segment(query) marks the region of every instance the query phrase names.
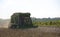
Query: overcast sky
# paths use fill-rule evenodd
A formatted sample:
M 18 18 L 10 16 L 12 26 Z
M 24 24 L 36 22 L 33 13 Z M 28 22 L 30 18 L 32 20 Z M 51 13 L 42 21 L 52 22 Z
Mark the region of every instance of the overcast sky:
M 16 12 L 30 12 L 31 13 L 31 17 L 42 18 L 46 18 L 51 17 L 52 18 L 56 17 L 60 17 L 60 0 L 0 0 L 0 18 L 4 18 L 5 19 L 10 18 L 11 15 Z

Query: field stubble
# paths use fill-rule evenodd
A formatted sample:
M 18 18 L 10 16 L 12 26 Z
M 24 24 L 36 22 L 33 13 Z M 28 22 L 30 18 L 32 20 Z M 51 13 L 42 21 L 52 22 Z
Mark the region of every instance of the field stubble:
M 0 37 L 60 37 L 60 28 L 58 27 L 37 27 L 39 28 L 35 28 L 23 29 L 10 29 L 4 28 L 0 28 Z

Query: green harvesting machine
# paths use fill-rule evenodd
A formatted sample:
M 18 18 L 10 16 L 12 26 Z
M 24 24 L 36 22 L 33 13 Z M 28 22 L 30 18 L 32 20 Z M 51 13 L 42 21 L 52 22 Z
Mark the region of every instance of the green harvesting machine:
M 32 21 L 30 17 L 30 13 L 15 13 L 11 16 L 11 20 L 9 28 L 26 28 L 33 27 Z

